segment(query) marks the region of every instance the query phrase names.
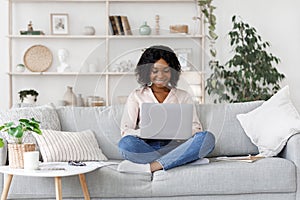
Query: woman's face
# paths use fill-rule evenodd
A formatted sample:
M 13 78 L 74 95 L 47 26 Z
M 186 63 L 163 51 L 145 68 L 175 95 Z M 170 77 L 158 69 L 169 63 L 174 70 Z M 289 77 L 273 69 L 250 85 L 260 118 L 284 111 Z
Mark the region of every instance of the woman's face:
M 154 64 L 150 72 L 150 81 L 155 85 L 158 87 L 166 87 L 168 84 L 171 78 L 171 69 L 168 65 L 166 61 L 163 59 L 161 59 L 154 63 Z

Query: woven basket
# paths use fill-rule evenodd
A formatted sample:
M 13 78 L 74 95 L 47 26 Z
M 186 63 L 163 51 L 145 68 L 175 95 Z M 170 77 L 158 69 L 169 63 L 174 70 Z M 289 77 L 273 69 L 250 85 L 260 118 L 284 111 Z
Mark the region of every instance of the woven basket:
M 35 144 L 8 144 L 9 160 L 9 167 L 12 168 L 19 168 L 23 169 L 24 167 L 24 163 L 23 154 L 24 152 L 35 151 Z

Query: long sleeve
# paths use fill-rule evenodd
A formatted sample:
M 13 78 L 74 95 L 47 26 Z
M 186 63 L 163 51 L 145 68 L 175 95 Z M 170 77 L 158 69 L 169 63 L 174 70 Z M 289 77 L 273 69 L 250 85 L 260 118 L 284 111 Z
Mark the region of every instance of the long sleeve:
M 127 100 L 121 122 L 121 135 L 123 136 L 130 135 L 134 135 L 138 136 L 140 135 L 140 131 L 141 130 L 137 129 L 137 122 L 139 114 L 139 102 L 138 104 L 136 97 L 135 99 L 135 94 L 133 91 L 129 96 Z

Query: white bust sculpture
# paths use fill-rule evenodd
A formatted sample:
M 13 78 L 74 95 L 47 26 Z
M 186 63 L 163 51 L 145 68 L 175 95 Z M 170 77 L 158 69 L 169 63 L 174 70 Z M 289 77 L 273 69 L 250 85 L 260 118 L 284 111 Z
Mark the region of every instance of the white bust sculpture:
M 67 62 L 69 56 L 69 52 L 65 49 L 59 49 L 58 52 L 58 57 L 60 64 L 57 68 L 57 72 L 70 72 L 71 70 L 71 68 Z

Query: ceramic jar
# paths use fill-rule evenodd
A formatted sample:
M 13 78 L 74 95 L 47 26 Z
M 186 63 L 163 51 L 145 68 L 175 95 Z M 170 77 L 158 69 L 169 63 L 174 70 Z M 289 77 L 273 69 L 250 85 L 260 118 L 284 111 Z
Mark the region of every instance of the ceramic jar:
M 77 100 L 76 96 L 73 91 L 73 88 L 71 86 L 67 86 L 67 90 L 64 95 L 64 98 L 63 98 L 65 102 L 66 106 L 76 106 L 77 104 Z
M 150 35 L 151 33 L 151 29 L 149 25 L 148 27 L 146 20 L 143 24 L 143 25 L 140 26 L 139 31 L 140 35 Z
M 17 64 L 16 67 L 16 71 L 19 72 L 24 72 L 25 71 L 25 67 L 24 64 Z
M 85 26 L 84 29 L 83 34 L 86 35 L 95 35 L 95 28 L 92 26 Z

